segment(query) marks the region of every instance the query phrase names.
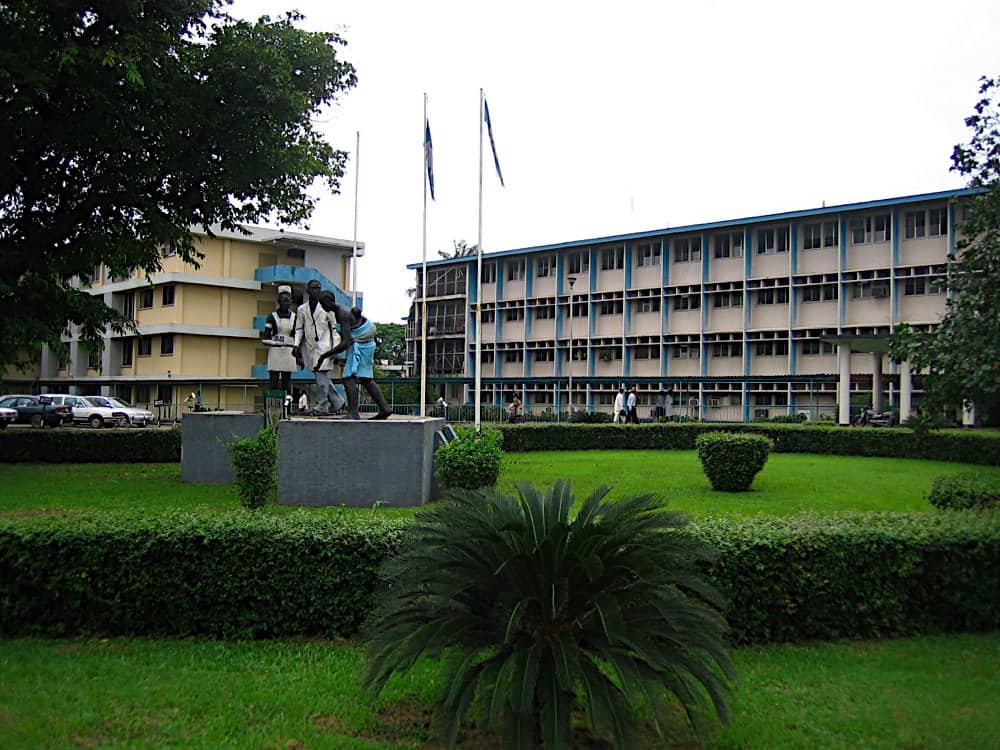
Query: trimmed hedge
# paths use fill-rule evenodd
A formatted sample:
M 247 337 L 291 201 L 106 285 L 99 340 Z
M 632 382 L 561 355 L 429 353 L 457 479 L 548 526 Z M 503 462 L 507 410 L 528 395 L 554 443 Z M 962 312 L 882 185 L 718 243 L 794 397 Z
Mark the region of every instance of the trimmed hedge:
M 749 490 L 755 477 L 764 466 L 773 447 L 773 442 L 765 436 L 745 433 L 739 434 L 724 432 L 712 432 L 699 435 L 696 440 L 697 453 L 704 472 L 714 491 L 735 492 L 744 492 Z
M 167 430 L 150 428 L 97 430 L 69 428 L 54 430 L 11 429 L 0 431 L 0 463 L 175 463 L 181 460 L 181 431 L 178 427 Z
M 206 635 L 233 638 L 273 637 L 306 634 L 333 637 L 355 633 L 372 605 L 377 567 L 400 544 L 405 521 L 320 516 L 300 511 L 278 517 L 244 512 L 208 515 L 177 514 L 151 518 L 134 515 L 75 514 L 0 520 L 0 633 L 9 634 Z
M 811 639 L 874 638 L 942 631 L 984 631 L 1000 628 L 1000 514 L 870 513 L 767 519 L 715 520 L 693 524 L 693 531 L 717 548 L 719 555 L 710 572 L 730 601 L 727 614 L 735 643 L 802 641 Z
M 550 424 L 502 425 L 505 452 L 518 452 L 557 450 L 639 449 L 656 450 L 694 450 L 697 436 L 707 432 L 746 432 L 765 435 L 774 441 L 774 451 L 781 453 L 806 453 L 923 459 L 1000 466 L 1000 432 L 944 431 L 921 435 L 903 428 L 846 428 L 756 423 L 752 424 L 659 423 L 641 425 L 582 425 Z
M 491 429 L 482 430 L 480 435 L 467 428 L 458 428 L 456 439 L 442 445 L 436 450 L 434 458 L 435 472 L 443 487 L 448 488 L 459 488 L 472 490 L 495 485 L 501 472 L 503 455 L 502 444 L 502 435 L 499 431 Z
M 963 474 L 939 476 L 934 479 L 928 499 L 931 504 L 940 509 L 952 510 L 988 508 L 1000 506 L 1000 479 L 975 473 L 963 473 Z
M 243 513 L 219 515 L 181 515 L 165 517 L 86 515 L 0 517 L 0 632 L 6 635 L 134 634 L 269 637 L 301 635 L 346 636 L 355 633 L 372 606 L 378 565 L 402 544 L 407 521 L 380 518 L 299 513 L 275 516 Z M 730 599 L 728 617 L 735 643 L 859 637 L 869 638 L 949 630 L 986 630 L 1000 628 L 1000 513 L 927 513 L 700 521 L 688 528 L 720 551 L 708 572 Z

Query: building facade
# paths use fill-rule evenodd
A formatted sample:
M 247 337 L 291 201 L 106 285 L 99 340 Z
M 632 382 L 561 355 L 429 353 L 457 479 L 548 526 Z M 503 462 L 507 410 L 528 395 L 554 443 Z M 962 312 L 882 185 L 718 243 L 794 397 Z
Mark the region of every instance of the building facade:
M 246 409 L 260 401 L 267 378 L 267 352 L 260 339 L 266 317 L 276 306 L 275 286 L 290 283 L 301 300 L 306 283 L 316 278 L 343 303 L 350 304 L 349 281 L 353 243 L 349 241 L 249 226 L 246 233 L 217 230 L 212 235 L 195 233 L 196 248 L 204 255 L 198 268 L 186 263 L 170 248 L 162 250 L 162 270 L 148 278 L 141 272 L 126 278 L 111 278 L 104 267 L 97 269 L 89 291 L 136 321 L 137 331 L 123 336 L 107 331 L 101 352 L 89 352 L 71 330 L 68 362 L 61 362 L 45 348 L 35 371 L 5 373 L 4 390 L 114 395 L 134 403 L 158 407 L 163 417 L 175 417 L 191 403 L 183 404 L 189 393 L 199 394 L 205 408 Z M 312 381 L 312 373 L 299 372 L 296 380 Z
M 641 416 L 682 415 L 714 421 L 744 421 L 801 413 L 811 418 L 850 419 L 851 393 L 870 393 L 876 407 L 891 407 L 905 420 L 920 385 L 905 363 L 897 365 L 886 357 L 888 335 L 902 322 L 932 327 L 946 311 L 947 278 L 956 247 L 956 221 L 971 190 L 956 190 L 695 225 L 484 254 L 481 284 L 476 284 L 476 257 L 428 261 L 425 287 L 420 263 L 408 266 L 417 273 L 417 297 L 408 331 L 408 351 L 414 372 L 420 371 L 422 310 L 427 302 L 427 372 L 453 402 L 474 400 L 477 302 L 481 321 L 482 403 L 501 405 L 517 394 L 531 411 L 578 409 L 610 411 L 618 387 L 636 385 Z

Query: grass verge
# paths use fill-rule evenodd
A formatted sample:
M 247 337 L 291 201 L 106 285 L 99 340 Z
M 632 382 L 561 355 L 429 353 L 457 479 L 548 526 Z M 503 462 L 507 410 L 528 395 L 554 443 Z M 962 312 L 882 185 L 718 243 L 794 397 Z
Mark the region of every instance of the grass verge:
M 336 748 L 378 750 L 433 747 L 426 708 L 439 687 L 433 665 L 425 661 L 404 679 L 396 679 L 379 702 L 372 706 L 357 686 L 365 663 L 359 649 L 349 643 L 273 641 L 251 642 L 121 639 L 97 640 L 0 640 L 0 748 Z M 1000 633 L 879 641 L 738 649 L 732 655 L 741 675 L 735 691 L 732 723 L 704 746 L 705 750 L 866 748 L 872 750 L 997 748 L 1000 740 L 995 706 L 1000 705 Z M 644 748 L 696 748 L 685 735 L 665 745 L 649 734 Z M 461 747 L 488 747 L 487 739 L 469 730 Z
M 616 497 L 650 491 L 668 499 L 673 510 L 682 510 L 694 517 L 738 517 L 757 514 L 783 516 L 809 511 L 824 514 L 845 511 L 930 511 L 926 496 L 934 476 L 972 471 L 1000 476 L 1000 468 L 917 460 L 773 453 L 748 493 L 716 493 L 710 489 L 694 451 L 608 451 L 516 453 L 506 455 L 499 486 L 509 492 L 519 480 L 546 486 L 561 478 L 571 478 L 578 498 L 601 484 L 610 484 Z M 46 510 L 126 510 L 152 514 L 174 510 L 208 512 L 240 508 L 235 486 L 182 484 L 178 464 L 113 464 L 47 465 L 0 465 L 0 484 L 4 489 L 0 511 L 39 512 Z M 265 512 L 286 513 L 288 508 L 270 506 Z M 386 509 L 390 513 L 408 514 L 413 511 Z

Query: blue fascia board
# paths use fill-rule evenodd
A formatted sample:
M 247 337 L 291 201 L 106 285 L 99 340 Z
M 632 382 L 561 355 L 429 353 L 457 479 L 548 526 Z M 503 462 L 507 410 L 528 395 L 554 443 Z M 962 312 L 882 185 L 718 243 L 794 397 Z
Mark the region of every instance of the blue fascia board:
M 252 365 L 251 373 L 251 377 L 255 379 L 267 381 L 269 377 L 267 366 L 263 364 Z M 292 373 L 292 382 L 312 382 L 315 378 L 315 374 L 308 370 L 304 369 Z
M 868 210 L 904 204 L 969 196 L 985 192 L 984 188 L 957 188 L 952 190 L 898 197 L 794 211 L 645 231 L 545 245 L 484 253 L 482 257 L 492 259 L 505 256 L 590 246 L 669 235 L 675 235 L 754 224 L 771 223 L 816 216 Z M 466 258 L 440 259 L 426 262 L 428 266 L 439 266 L 457 263 L 475 262 L 475 258 Z M 406 269 L 413 270 L 421 267 L 421 263 L 408 264 Z
M 346 293 L 319 271 L 311 267 L 302 267 L 287 265 L 276 265 L 259 268 L 255 270 L 254 279 L 262 283 L 280 284 L 285 283 L 305 286 L 309 281 L 318 280 L 324 290 L 329 290 L 333 292 L 337 303 L 347 307 L 353 307 L 353 297 Z M 358 299 L 359 306 L 363 307 L 363 295 L 359 294 Z

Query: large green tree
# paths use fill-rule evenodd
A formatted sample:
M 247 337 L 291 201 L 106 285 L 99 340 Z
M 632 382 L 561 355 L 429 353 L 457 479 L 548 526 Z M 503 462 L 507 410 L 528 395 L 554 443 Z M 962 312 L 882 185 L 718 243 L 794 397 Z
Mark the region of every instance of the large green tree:
M 916 370 L 925 371 L 924 383 L 932 402 L 958 404 L 964 399 L 972 399 L 979 409 L 994 411 L 1000 395 L 1000 112 L 997 101 L 999 79 L 984 77 L 981 81 L 980 98 L 965 124 L 973 131 L 969 142 L 955 146 L 952 156 L 953 170 L 968 178 L 969 186 L 983 191 L 973 197 L 958 228 L 962 234 L 956 248 L 956 260 L 951 269 L 946 316 L 932 331 L 919 331 L 903 325 L 894 339 L 892 353 L 899 360 L 909 359 Z
M 198 256 L 190 233 L 191 227 L 235 229 L 239 224 L 271 219 L 284 223 L 301 223 L 314 209 L 306 190 L 318 178 L 336 193 L 347 155 L 332 148 L 315 128 L 314 116 L 357 82 L 353 67 L 336 56 L 344 41 L 334 34 L 297 30 L 298 15 L 246 23 L 223 12 L 228 0 L 61 0 L 0 2 L 0 25 L 5 37 L 0 56 L 0 368 L 46 343 L 62 354 L 60 338 L 69 323 L 79 324 L 83 338 L 96 342 L 104 329 L 127 330 L 129 321 L 75 284 L 86 285 L 101 262 L 115 276 L 159 270 L 161 248 L 172 247 L 186 260 L 197 263 Z
M 376 350 L 375 356 L 376 360 L 386 360 L 393 365 L 404 365 L 406 358 L 406 328 L 403 324 L 395 323 L 378 323 L 377 328 L 381 341 Z

